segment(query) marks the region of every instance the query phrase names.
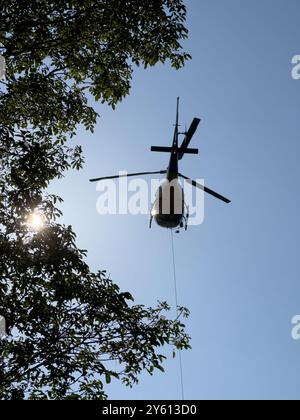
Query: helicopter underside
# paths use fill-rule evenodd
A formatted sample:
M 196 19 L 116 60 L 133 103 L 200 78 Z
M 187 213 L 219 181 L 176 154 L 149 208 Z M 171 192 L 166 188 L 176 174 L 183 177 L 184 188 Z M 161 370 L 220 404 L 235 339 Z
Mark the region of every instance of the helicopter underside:
M 184 215 L 183 214 L 177 215 L 179 214 L 174 215 L 170 214 L 158 214 L 154 216 L 156 222 L 160 227 L 167 228 L 171 229 L 183 226 Z
M 156 197 L 156 199 L 153 205 L 151 213 L 150 226 L 151 227 L 153 217 L 159 227 L 170 229 L 185 228 L 186 230 L 189 215 L 188 214 L 188 209 L 184 201 L 184 193 L 182 188 L 177 179 L 170 183 L 167 181 L 163 182 L 158 191 Z

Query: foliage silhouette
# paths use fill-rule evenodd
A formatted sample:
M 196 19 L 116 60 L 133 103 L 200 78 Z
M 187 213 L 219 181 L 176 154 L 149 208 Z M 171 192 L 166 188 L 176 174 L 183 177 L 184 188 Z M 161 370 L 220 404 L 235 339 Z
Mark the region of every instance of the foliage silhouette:
M 6 59 L 6 80 L 0 82 L 0 314 L 6 318 L 8 336 L 0 342 L 0 399 L 99 399 L 107 397 L 103 383 L 116 378 L 130 386 L 138 382 L 139 375 L 144 369 L 152 375 L 155 369 L 162 369 L 163 356 L 158 353 L 160 347 L 168 343 L 178 349 L 189 348 L 189 338 L 180 319 L 170 320 L 165 317 L 170 308 L 165 302 L 152 309 L 135 304 L 130 293 L 122 293 L 104 272 L 92 273 L 85 261 L 86 252 L 77 248 L 72 227 L 59 224 L 60 210 L 56 207 L 62 198 L 44 193 L 50 181 L 61 176 L 70 168 L 80 169 L 84 162 L 81 147 L 71 147 L 71 141 L 79 124 L 92 131 L 97 119 L 97 113 L 88 103 L 89 93 L 96 99 L 113 107 L 129 93 L 134 66 L 152 66 L 169 60 L 174 68 L 179 69 L 191 57 L 182 50 L 180 43 L 189 34 L 185 28 L 186 10 L 182 0 L 90 0 L 82 1 L 48 0 L 3 0 L 0 6 L 0 52 Z M 46 221 L 45 229 L 34 233 L 28 229 L 26 218 L 35 209 L 42 211 Z M 180 308 L 181 316 L 189 316 L 186 308 Z M 115 368 L 111 361 L 119 361 L 119 370 Z

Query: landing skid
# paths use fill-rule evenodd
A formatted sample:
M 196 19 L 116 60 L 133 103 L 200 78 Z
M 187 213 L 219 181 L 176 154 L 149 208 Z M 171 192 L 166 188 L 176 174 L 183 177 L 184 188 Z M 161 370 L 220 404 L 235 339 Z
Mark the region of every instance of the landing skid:
M 149 228 L 151 229 L 152 227 L 153 217 L 151 213 L 149 224 Z
M 181 222 L 179 228 L 174 232 L 177 234 L 181 233 L 180 232 L 180 229 L 184 229 L 186 232 L 188 228 L 189 214 L 189 206 L 188 206 L 185 204 L 186 213 L 185 214 L 183 217 L 183 221 Z

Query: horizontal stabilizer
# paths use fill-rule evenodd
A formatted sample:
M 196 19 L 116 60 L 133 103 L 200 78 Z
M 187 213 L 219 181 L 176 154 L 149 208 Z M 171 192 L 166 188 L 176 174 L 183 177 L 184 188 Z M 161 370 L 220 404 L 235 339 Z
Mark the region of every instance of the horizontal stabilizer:
M 151 149 L 152 152 L 160 152 L 171 153 L 173 149 L 174 148 L 168 147 L 160 147 L 155 146 L 151 147 Z M 190 149 L 192 148 L 186 149 L 180 148 L 179 147 L 178 152 L 180 155 L 187 154 L 193 154 L 195 155 L 199 153 L 199 150 L 197 149 Z
M 162 147 L 152 146 L 151 149 L 152 152 L 163 152 L 170 153 L 172 152 L 172 148 L 170 147 Z
M 190 148 L 186 149 L 181 148 L 179 149 L 179 153 L 180 155 L 189 154 L 198 155 L 199 153 L 199 149 Z

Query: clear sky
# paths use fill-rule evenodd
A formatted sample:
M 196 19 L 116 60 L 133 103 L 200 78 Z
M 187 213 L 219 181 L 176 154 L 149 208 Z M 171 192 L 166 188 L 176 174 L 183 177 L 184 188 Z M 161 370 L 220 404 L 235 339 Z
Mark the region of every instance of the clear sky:
M 88 178 L 115 174 L 120 170 L 137 171 L 165 169 L 168 155 L 149 153 L 150 145 L 169 146 L 172 140 L 176 96 L 180 96 L 182 101 L 181 124 L 189 124 L 194 116 L 204 118 L 191 146 L 200 148 L 200 156 L 186 156 L 180 168 L 185 175 L 205 179 L 207 185 L 232 199 L 230 206 L 209 197 L 205 200 L 205 223 L 175 237 L 179 302 L 192 311 L 186 328 L 192 337 L 193 351 L 183 353 L 184 383 L 186 399 L 271 399 L 300 398 L 300 343 L 291 339 L 291 318 L 300 312 L 299 225 L 300 131 L 300 82 L 291 78 L 291 58 L 300 52 L 299 24 L 300 0 L 186 0 L 190 35 L 186 48 L 193 56 L 193 60 L 178 72 L 165 65 L 147 71 L 135 70 L 130 96 L 114 111 L 96 104 L 101 117 L 94 135 L 79 131 L 76 141 L 83 145 L 86 160 L 85 169 L 79 173 L 69 173 L 64 180 L 53 183 L 51 190 L 65 198 L 63 223 L 71 224 L 78 235 L 79 247 L 89 250 L 88 259 L 92 269 L 107 269 L 114 281 L 135 296 L 137 302 L 155 306 L 156 300 L 166 300 L 174 305 L 170 232 L 156 227 L 149 231 L 147 216 L 99 216 L 96 211 L 97 192 L 95 184 L 89 184 Z M 153 377 L 142 375 L 140 384 L 131 390 L 115 382 L 107 388 L 111 399 L 180 399 L 180 391 L 178 359 L 167 362 L 165 375 L 159 372 Z

